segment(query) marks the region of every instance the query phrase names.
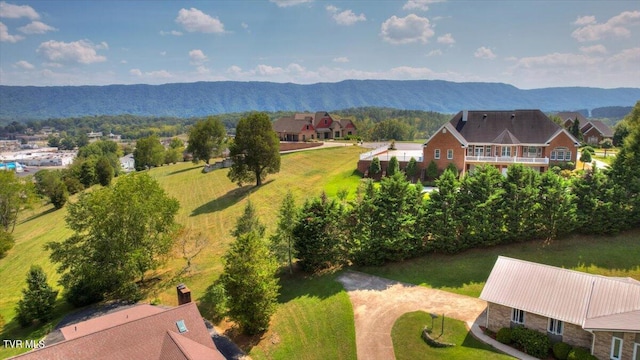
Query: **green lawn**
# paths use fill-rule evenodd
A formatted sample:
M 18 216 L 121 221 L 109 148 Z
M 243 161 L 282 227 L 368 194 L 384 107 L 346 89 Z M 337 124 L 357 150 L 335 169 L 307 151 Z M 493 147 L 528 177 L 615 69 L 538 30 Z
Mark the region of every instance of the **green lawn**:
M 196 301 L 219 275 L 222 270 L 221 258 L 233 238 L 230 233 L 248 200 L 253 202 L 261 219 L 267 226 L 267 235 L 273 231 L 281 201 L 288 189 L 292 191 L 299 206 L 306 199 L 325 191 L 333 197 L 339 189 L 348 188 L 352 197 L 360 178 L 353 172 L 362 149 L 354 146 L 322 149 L 282 155 L 281 173 L 268 176 L 264 185 L 258 189 L 248 186 L 240 188 L 226 177 L 228 169 L 221 169 L 205 174 L 201 173 L 202 165 L 184 163 L 152 169 L 149 173 L 157 179 L 165 190 L 180 201 L 181 207 L 177 217 L 177 222 L 196 231 L 201 231 L 208 236 L 209 244 L 193 261 L 191 273 L 179 276 L 175 274 L 186 264 L 178 253 L 157 273 L 162 279 L 149 295 L 149 299 L 157 299 L 161 304 L 176 305 L 175 285 L 182 281 L 189 286 Z M 324 354 L 344 353 L 346 358 L 355 358 L 355 341 L 351 306 L 345 292 L 337 292 L 342 287 L 330 277 L 316 279 L 317 284 L 300 280 L 285 283 L 282 291 L 285 295 L 291 286 L 301 293 L 319 291 L 313 287 L 333 287 L 334 295 L 317 297 L 300 295 L 286 297 L 273 319 L 274 327 L 282 339 L 281 346 L 266 340 L 259 343 L 252 349 L 262 358 L 290 358 L 291 351 L 301 351 L 301 357 L 308 345 L 303 342 L 305 336 L 313 340 L 317 334 L 336 335 L 345 342 L 342 346 L 323 344 Z M 50 206 L 38 208 L 21 219 L 15 230 L 16 245 L 0 263 L 0 276 L 3 280 L 0 313 L 7 323 L 2 332 L 3 339 L 38 339 L 43 334 L 43 327 L 20 330 L 13 319 L 15 313 L 15 305 L 21 297 L 21 290 L 25 285 L 26 275 L 31 264 L 41 265 L 47 274 L 50 284 L 57 286 L 58 276 L 43 247 L 46 242 L 63 240 L 71 235 L 64 222 L 66 208 L 54 212 Z M 309 333 L 289 333 L 291 317 L 300 317 L 299 310 L 309 313 L 309 326 L 301 330 Z M 336 327 L 326 326 L 333 324 L 333 312 L 349 314 L 350 323 L 336 322 Z M 56 322 L 70 310 L 59 297 Z M 321 352 L 310 349 L 306 358 L 328 358 Z M 16 354 L 0 347 L 0 358 Z
M 536 241 L 479 249 L 474 249 L 455 255 L 434 254 L 403 262 L 391 264 L 384 267 L 363 267 L 358 270 L 388 278 L 470 296 L 478 297 L 497 258 L 500 255 L 607 276 L 630 277 L 640 280 L 640 261 L 638 257 L 640 253 L 640 229 L 613 236 L 607 237 L 575 235 L 548 243 L 541 241 Z
M 397 319 L 392 329 L 392 338 L 396 360 L 431 359 L 514 359 L 509 356 L 498 352 L 490 346 L 474 338 L 467 330 L 464 322 L 445 317 L 444 332 L 441 331 L 442 327 L 441 317 L 435 320 L 431 335 L 435 339 L 442 343 L 452 343 L 456 346 L 444 348 L 435 348 L 428 345 L 421 337 L 422 329 L 426 326 L 431 327 L 432 320 L 428 313 L 421 311 L 417 311 L 404 314 Z

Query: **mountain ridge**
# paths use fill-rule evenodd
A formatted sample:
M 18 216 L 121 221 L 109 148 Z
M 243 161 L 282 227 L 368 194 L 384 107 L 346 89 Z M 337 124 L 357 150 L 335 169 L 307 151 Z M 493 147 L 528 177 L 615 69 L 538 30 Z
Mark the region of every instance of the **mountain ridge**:
M 640 98 L 640 88 L 557 87 L 536 89 L 520 89 L 510 84 L 481 82 L 453 82 L 442 80 L 344 80 L 336 83 L 295 84 L 291 83 L 221 81 L 217 82 L 172 83 L 159 85 L 137 84 L 132 85 L 34 86 L 14 86 L 0 85 L 0 120 L 20 121 L 93 115 L 110 115 L 129 114 L 134 115 L 192 117 L 256 110 L 261 111 L 330 111 L 356 107 L 372 106 L 454 113 L 463 109 L 488 109 L 497 110 L 520 109 L 540 109 L 544 111 L 557 111 L 581 109 L 591 109 L 610 106 L 633 106 Z

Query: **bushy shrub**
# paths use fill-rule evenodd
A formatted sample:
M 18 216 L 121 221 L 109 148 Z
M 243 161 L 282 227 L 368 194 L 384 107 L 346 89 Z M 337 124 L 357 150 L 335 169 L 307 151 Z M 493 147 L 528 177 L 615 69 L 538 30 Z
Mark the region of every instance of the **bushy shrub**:
M 563 342 L 557 342 L 553 347 L 553 353 L 555 358 L 559 360 L 567 360 L 569 353 L 572 349 L 570 345 Z
M 227 296 L 223 285 L 218 281 L 216 281 L 207 288 L 204 296 L 200 300 L 200 307 L 201 311 L 206 318 L 216 323 L 220 322 L 227 314 Z
M 3 258 L 10 249 L 14 247 L 15 241 L 11 234 L 7 232 L 2 229 L 0 229 L 0 258 Z
M 507 345 L 512 343 L 512 330 L 509 328 L 501 328 L 496 334 L 496 340 L 502 343 Z
M 597 357 L 594 356 L 590 354 L 589 350 L 582 348 L 573 348 L 568 354 L 567 360 L 597 360 Z
M 512 329 L 512 338 L 513 342 L 521 346 L 526 353 L 537 358 L 546 358 L 548 354 L 550 346 L 550 343 L 547 335 L 534 330 L 529 329 L 522 327 Z

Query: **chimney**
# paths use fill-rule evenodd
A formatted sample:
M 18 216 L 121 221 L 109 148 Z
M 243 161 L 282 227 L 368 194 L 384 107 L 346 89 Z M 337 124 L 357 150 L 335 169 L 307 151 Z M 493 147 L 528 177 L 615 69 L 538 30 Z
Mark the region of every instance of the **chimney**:
M 182 305 L 191 302 L 191 293 L 189 289 L 182 283 L 177 286 L 177 289 L 178 305 Z
M 468 110 L 463 110 L 462 119 L 463 122 L 466 122 L 468 119 Z

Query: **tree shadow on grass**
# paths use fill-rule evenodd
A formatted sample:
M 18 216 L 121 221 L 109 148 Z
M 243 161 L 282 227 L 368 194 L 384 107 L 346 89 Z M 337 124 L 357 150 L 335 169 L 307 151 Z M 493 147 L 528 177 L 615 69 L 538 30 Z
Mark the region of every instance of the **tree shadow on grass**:
M 250 192 L 255 188 L 252 184 L 251 186 L 245 186 L 228 191 L 225 195 L 212 200 L 209 202 L 200 206 L 193 210 L 190 216 L 196 216 L 223 210 L 237 203 L 250 194 Z
M 281 273 L 279 278 L 280 294 L 277 301 L 282 304 L 286 303 L 294 299 L 302 297 L 315 297 L 321 299 L 326 299 L 345 290 L 341 284 L 336 279 L 341 272 L 335 272 L 323 274 L 311 275 L 294 268 L 294 273 L 290 274 L 286 272 Z
M 56 207 L 52 207 L 48 209 L 37 214 L 35 214 L 19 222 L 19 224 L 23 224 L 39 218 L 48 214 L 55 212 L 55 211 L 59 209 L 54 208 Z
M 203 168 L 203 166 L 197 165 L 195 165 L 195 166 L 179 170 L 171 171 L 173 172 L 168 173 L 168 175 L 173 175 L 186 172 Z
M 192 211 L 191 216 L 196 216 L 223 210 L 239 202 L 253 192 L 269 184 L 275 180 L 272 179 L 265 182 L 259 187 L 252 185 L 246 185 L 229 191 L 224 195 L 198 207 Z

